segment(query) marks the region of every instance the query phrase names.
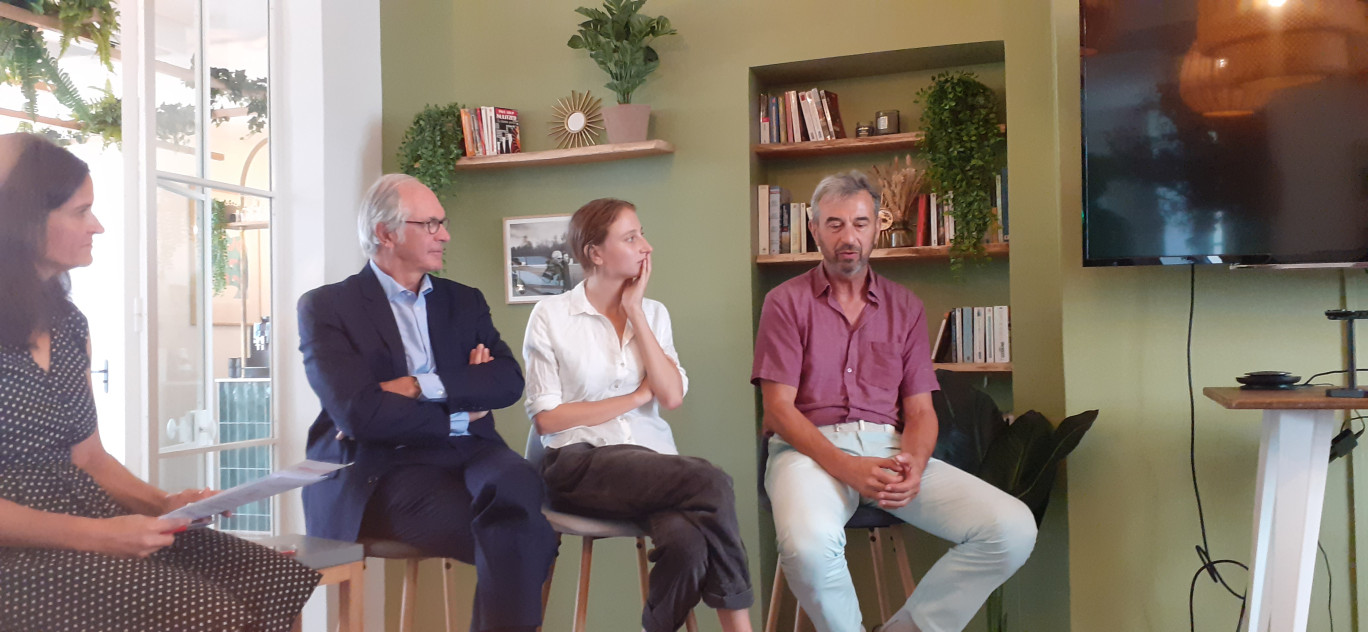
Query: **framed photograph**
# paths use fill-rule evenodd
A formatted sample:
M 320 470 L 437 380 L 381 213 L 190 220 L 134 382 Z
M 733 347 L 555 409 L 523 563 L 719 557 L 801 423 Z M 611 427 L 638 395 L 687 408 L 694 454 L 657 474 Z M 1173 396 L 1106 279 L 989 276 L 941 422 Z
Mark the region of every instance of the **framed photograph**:
M 566 293 L 583 279 L 582 265 L 572 257 L 568 245 L 569 214 L 503 218 L 503 232 L 506 302 L 510 304 L 534 303 L 545 297 Z

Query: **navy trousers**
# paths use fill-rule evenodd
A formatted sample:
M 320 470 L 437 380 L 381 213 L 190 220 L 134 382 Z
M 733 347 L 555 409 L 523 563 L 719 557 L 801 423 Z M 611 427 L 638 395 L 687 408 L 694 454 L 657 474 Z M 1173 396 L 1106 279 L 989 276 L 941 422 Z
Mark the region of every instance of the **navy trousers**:
M 540 475 L 530 464 L 504 444 L 475 436 L 452 437 L 450 450 L 414 450 L 412 463 L 392 469 L 378 480 L 376 490 L 367 505 L 360 532 L 361 537 L 402 541 L 435 557 L 450 557 L 475 566 L 477 575 L 471 631 L 533 630 L 542 623 L 541 589 L 557 550 L 555 534 L 541 513 L 544 492 Z

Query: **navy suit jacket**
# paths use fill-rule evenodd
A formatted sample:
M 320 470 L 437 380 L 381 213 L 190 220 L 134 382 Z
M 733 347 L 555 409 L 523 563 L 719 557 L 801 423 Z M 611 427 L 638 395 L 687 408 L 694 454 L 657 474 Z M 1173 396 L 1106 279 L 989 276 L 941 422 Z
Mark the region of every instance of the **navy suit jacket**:
M 311 460 L 354 464 L 302 490 L 308 534 L 351 542 L 357 538 L 365 508 L 381 476 L 398 465 L 421 463 L 439 465 L 461 461 L 460 447 L 470 442 L 449 438 L 451 413 L 500 409 L 516 403 L 525 385 L 519 365 L 493 325 L 487 303 L 479 290 L 432 276 L 432 290 L 426 297 L 429 335 L 438 373 L 448 394 L 444 401 L 420 401 L 381 390 L 379 383 L 409 375 L 403 344 L 390 304 L 369 263 L 360 272 L 340 282 L 317 288 L 302 296 L 298 304 L 300 343 L 309 383 L 319 398 L 323 409 L 309 431 L 306 453 Z M 470 424 L 470 434 L 502 444 L 491 414 Z M 468 354 L 480 343 L 492 353 L 492 362 L 471 366 Z

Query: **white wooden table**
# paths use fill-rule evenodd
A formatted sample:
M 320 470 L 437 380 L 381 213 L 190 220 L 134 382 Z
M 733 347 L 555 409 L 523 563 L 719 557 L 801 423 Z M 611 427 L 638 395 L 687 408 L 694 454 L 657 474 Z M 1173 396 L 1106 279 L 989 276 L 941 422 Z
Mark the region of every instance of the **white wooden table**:
M 1255 521 L 1246 609 L 1247 630 L 1251 632 L 1306 632 L 1331 441 L 1339 429 L 1335 411 L 1368 407 L 1368 399 L 1327 398 L 1324 386 L 1284 391 L 1252 391 L 1231 387 L 1206 387 L 1203 394 L 1228 409 L 1263 410 L 1263 418 L 1254 506 Z

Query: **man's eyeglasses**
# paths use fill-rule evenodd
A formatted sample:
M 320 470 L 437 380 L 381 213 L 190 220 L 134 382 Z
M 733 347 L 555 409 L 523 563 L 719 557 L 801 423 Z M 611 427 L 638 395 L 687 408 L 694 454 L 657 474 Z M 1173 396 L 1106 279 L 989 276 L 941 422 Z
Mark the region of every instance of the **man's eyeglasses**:
M 449 219 L 445 218 L 441 219 L 432 218 L 424 221 L 418 221 L 406 220 L 405 223 L 410 224 L 421 225 L 425 227 L 426 231 L 430 234 L 434 234 L 438 233 L 439 229 L 447 225 Z

